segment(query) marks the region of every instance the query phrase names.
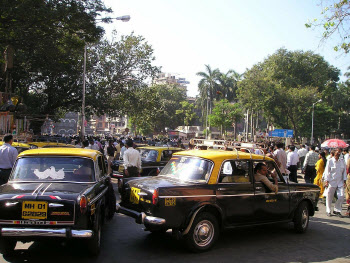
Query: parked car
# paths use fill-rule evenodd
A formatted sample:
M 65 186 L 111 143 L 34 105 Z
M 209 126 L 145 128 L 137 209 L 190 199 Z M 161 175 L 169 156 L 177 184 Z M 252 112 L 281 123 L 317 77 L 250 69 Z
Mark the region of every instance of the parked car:
M 87 244 L 87 252 L 95 255 L 99 253 L 101 237 L 101 227 L 105 219 L 111 219 L 115 212 L 116 199 L 109 175 L 108 177 L 103 154 L 97 151 L 78 148 L 43 148 L 24 151 L 19 155 L 14 165 L 8 184 L 0 186 L 0 254 L 10 254 L 14 249 L 17 241 L 23 242 L 55 238 L 84 240 Z
M 154 176 L 158 175 L 160 171 L 172 157 L 172 153 L 173 154 L 184 149 L 176 147 L 166 147 L 148 146 L 135 148 L 140 151 L 141 156 L 142 168 L 141 166 L 140 176 Z M 116 178 L 123 178 L 123 170 L 124 172 L 123 160 L 115 160 L 112 164 L 113 174 L 112 176 Z
M 18 153 L 22 153 L 20 152 L 31 149 L 31 146 L 29 144 L 20 142 L 13 142 L 12 145 L 14 147 L 17 149 Z M 0 141 L 0 146 L 4 144 L 4 142 L 2 141 Z
M 157 177 L 124 179 L 120 189 L 121 201 L 117 206 L 117 212 L 133 217 L 140 224 L 144 224 L 147 230 L 158 233 L 171 229 L 176 237 L 183 237 L 189 248 L 195 251 L 204 251 L 212 247 L 218 237 L 221 230 L 225 228 L 281 222 L 293 222 L 296 232 L 305 232 L 309 224 L 309 216 L 313 216 L 316 210 L 320 190 L 318 186 L 310 184 L 292 183 L 285 181 L 274 160 L 265 156 L 235 151 L 209 150 L 194 150 L 175 153 Z M 271 171 L 277 172 L 278 182 L 278 193 L 273 192 L 261 182 L 256 182 L 253 175 L 254 167 L 261 162 L 265 163 Z

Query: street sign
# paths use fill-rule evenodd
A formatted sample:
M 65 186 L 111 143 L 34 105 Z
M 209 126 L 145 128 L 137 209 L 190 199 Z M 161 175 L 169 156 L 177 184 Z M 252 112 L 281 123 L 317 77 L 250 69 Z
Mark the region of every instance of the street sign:
M 269 136 L 272 137 L 290 138 L 293 138 L 293 130 L 285 129 L 276 129 L 272 131 L 269 131 Z

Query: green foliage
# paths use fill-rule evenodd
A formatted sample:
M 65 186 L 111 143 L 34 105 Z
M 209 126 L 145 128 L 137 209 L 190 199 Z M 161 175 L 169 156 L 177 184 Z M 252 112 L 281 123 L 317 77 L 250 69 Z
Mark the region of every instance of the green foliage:
M 209 119 L 211 126 L 221 128 L 223 129 L 224 134 L 227 134 L 227 129 L 230 127 L 234 126 L 234 124 L 238 121 L 243 118 L 243 113 L 241 105 L 237 103 L 230 103 L 227 99 L 223 99 L 214 103 L 213 114 L 209 115 Z
M 177 110 L 176 111 L 176 115 L 180 115 L 178 116 L 183 120 L 183 124 L 186 126 L 191 126 L 196 119 L 197 119 L 197 115 L 194 110 L 196 109 L 196 107 L 195 105 L 190 103 L 187 101 L 182 101 L 181 103 L 180 101 L 181 107 L 181 109 Z
M 132 104 L 127 105 L 126 109 L 128 115 L 132 118 L 135 130 L 139 129 L 143 130 L 159 132 L 164 131 L 166 126 L 173 129 L 182 124 L 183 120 L 175 112 L 182 109 L 181 103 L 187 98 L 184 90 L 176 86 L 160 85 L 154 85 L 156 86 L 142 87 L 135 90 L 133 99 L 132 100 Z
M 350 14 L 350 5 L 348 0 L 343 0 L 329 1 L 326 0 L 321 2 L 328 5 L 322 9 L 321 15 L 322 15 L 321 19 L 313 19 L 304 25 L 308 28 L 323 28 L 322 38 L 322 42 L 330 38 L 336 34 L 340 40 L 336 46 L 334 46 L 334 51 L 342 51 L 345 53 L 349 53 L 350 49 L 350 45 L 349 41 L 350 35 L 349 20 L 348 18 Z
M 306 134 L 311 124 L 310 117 L 311 115 L 310 110 L 313 104 L 321 97 L 327 104 L 331 99 L 331 95 L 336 89 L 336 83 L 339 79 L 339 70 L 331 66 L 320 56 L 315 54 L 310 51 L 306 52 L 300 51 L 291 52 L 284 49 L 279 49 L 276 53 L 270 56 L 261 63 L 255 65 L 245 73 L 245 79 L 239 83 L 238 96 L 245 108 L 256 111 L 263 110 L 264 114 L 275 126 L 287 129 L 288 128 L 295 130 L 296 136 Z

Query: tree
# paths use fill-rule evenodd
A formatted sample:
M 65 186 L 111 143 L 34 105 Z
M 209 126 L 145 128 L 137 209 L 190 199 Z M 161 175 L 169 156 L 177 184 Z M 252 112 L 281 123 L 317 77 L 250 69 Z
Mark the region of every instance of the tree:
M 230 70 L 226 73 L 220 73 L 218 77 L 219 87 L 219 91 L 223 96 L 225 98 L 229 101 L 233 101 L 236 100 L 237 94 L 237 84 L 240 79 L 241 79 L 241 75 L 235 71 L 234 70 Z
M 217 127 L 222 129 L 224 135 L 226 135 L 229 127 L 235 126 L 235 123 L 241 120 L 243 116 L 243 112 L 241 107 L 242 106 L 237 103 L 231 103 L 226 99 L 225 99 L 215 102 L 214 103 L 213 113 L 209 116 L 210 122 L 213 127 Z
M 136 100 L 135 93 L 142 90 L 147 85 L 146 81 L 160 72 L 159 68 L 151 64 L 155 59 L 152 46 L 148 44 L 142 36 L 136 36 L 132 33 L 129 35 L 121 36 L 119 41 L 116 32 L 113 32 L 113 37 L 111 41 L 104 39 L 95 45 L 89 47 L 89 61 L 87 69 L 86 100 L 88 106 L 91 112 L 98 114 L 120 115 L 135 111 L 132 107 L 136 107 L 134 100 Z M 146 100 L 143 100 L 140 106 L 144 106 Z
M 177 110 L 176 111 L 176 115 L 179 115 L 183 121 L 184 126 L 188 126 L 192 125 L 192 124 L 197 117 L 197 115 L 194 110 L 195 110 L 196 106 L 194 104 L 190 103 L 187 101 L 182 101 L 181 103 L 180 101 L 181 107 L 181 109 Z
M 127 108 L 129 117 L 133 120 L 134 130 L 151 130 L 155 132 L 160 132 L 164 131 L 166 127 L 173 129 L 182 124 L 183 119 L 181 119 L 179 115 L 176 114 L 177 110 L 181 110 L 181 102 L 187 98 L 184 90 L 176 86 L 160 85 L 155 85 L 148 87 L 143 87 L 136 90 L 134 94 L 133 105 Z
M 339 79 L 339 70 L 328 64 L 321 56 L 317 55 L 310 51 L 305 52 L 301 51 L 290 52 L 285 49 L 279 49 L 276 53 L 270 56 L 262 62 L 255 65 L 245 73 L 245 78 L 239 83 L 238 94 L 240 100 L 245 108 L 253 110 L 263 110 L 265 117 L 269 120 L 276 126 L 282 128 L 291 128 L 295 131 L 295 136 L 308 134 L 307 127 L 311 126 L 310 110 L 314 102 L 321 98 L 325 104 L 331 103 L 331 95 L 336 89 L 336 83 Z
M 341 50 L 346 53 L 349 53 L 350 49 L 350 45 L 349 41 L 350 35 L 349 19 L 350 15 L 350 4 L 348 0 L 337 0 L 335 1 L 321 1 L 326 4 L 321 13 L 322 17 L 320 20 L 316 19 L 305 24 L 307 28 L 323 28 L 322 40 L 320 41 L 325 41 L 335 34 L 337 34 L 340 40 L 334 48 L 335 52 Z
M 111 13 L 111 9 L 106 8 L 101 0 L 93 0 L 81 1 L 77 0 L 67 1 L 53 0 L 49 1 L 35 0 L 4 0 L 0 6 L 0 52 L 8 55 L 0 61 L 3 70 L 0 76 L 0 90 L 6 90 L 22 97 L 24 103 L 29 106 L 26 115 L 29 119 L 33 116 L 41 116 L 43 121 L 47 113 L 52 117 L 64 107 L 76 107 L 79 101 L 78 90 L 81 89 L 82 61 L 84 45 L 99 40 L 103 35 L 104 31 L 102 27 L 96 25 L 97 18 L 106 13 Z M 33 108 L 30 103 L 37 94 L 40 101 L 41 108 Z

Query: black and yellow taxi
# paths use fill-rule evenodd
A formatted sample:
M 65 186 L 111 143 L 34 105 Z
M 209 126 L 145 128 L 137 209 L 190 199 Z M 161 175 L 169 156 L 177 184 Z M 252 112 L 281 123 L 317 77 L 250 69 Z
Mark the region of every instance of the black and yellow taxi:
M 99 151 L 77 148 L 43 148 L 24 151 L 18 155 L 7 184 L 0 186 L 0 253 L 9 254 L 13 252 L 17 241 L 24 242 L 55 238 L 68 239 L 79 239 L 86 243 L 88 252 L 94 255 L 99 254 L 101 237 L 101 225 L 107 219 L 112 218 L 115 212 L 115 196 L 110 177 L 107 174 L 104 157 Z
M 160 171 L 166 164 L 171 158 L 174 153 L 184 150 L 178 147 L 156 146 L 142 146 L 135 149 L 140 152 L 141 158 L 141 167 L 140 176 L 154 176 L 158 175 Z M 118 160 L 113 162 L 112 166 L 113 172 L 113 177 L 118 178 L 123 178 L 123 174 L 124 168 L 122 160 Z
M 317 205 L 320 189 L 317 185 L 298 183 L 291 183 L 285 180 L 273 159 L 263 156 L 238 151 L 208 150 L 189 150 L 175 153 L 157 177 L 125 179 L 123 185 L 120 190 L 121 202 L 117 204 L 117 212 L 133 217 L 137 223 L 145 225 L 146 229 L 152 232 L 164 232 L 171 228 L 176 237 L 184 238 L 189 248 L 195 251 L 204 251 L 212 247 L 218 237 L 221 230 L 230 227 L 236 227 L 281 222 L 293 222 L 297 232 L 305 232 L 309 224 L 309 216 L 313 216 L 317 209 Z M 254 168 L 259 163 L 264 163 L 272 173 L 277 174 L 278 192 L 273 192 L 261 182 L 254 179 Z

